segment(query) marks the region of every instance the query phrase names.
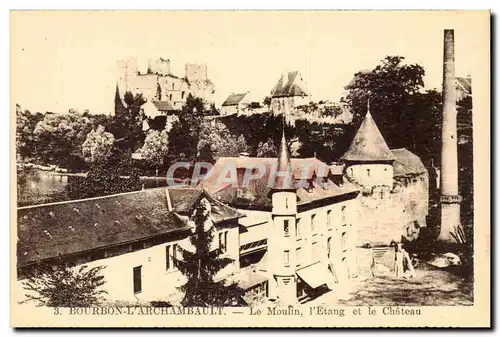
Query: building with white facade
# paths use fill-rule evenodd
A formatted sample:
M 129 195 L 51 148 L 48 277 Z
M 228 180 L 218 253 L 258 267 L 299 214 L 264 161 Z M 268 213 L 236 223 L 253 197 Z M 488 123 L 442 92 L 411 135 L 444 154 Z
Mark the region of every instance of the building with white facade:
M 307 87 L 307 85 L 298 71 L 291 71 L 293 72 L 283 73 L 271 91 L 271 102 L 270 106 L 271 110 L 274 114 L 286 113 L 288 115 L 297 107 L 307 105 L 311 102 L 311 96 Z
M 181 258 L 178 247 L 189 249 L 189 238 L 193 231 L 190 215 L 198 202 L 210 203 L 209 221 L 216 229 L 213 246 L 234 261 L 217 275 L 218 279 L 236 283 L 246 292 L 245 299 L 249 304 L 270 300 L 282 304 L 305 302 L 327 291 L 338 291 L 359 273 L 355 247 L 385 245 L 418 235 L 418 229 L 425 226 L 428 209 L 428 173 L 419 158 L 406 149 L 389 149 L 369 111 L 341 163 L 331 167 L 315 158 L 290 158 L 284 133 L 278 158 L 257 158 L 246 155 L 219 158 L 197 188 L 185 187 L 159 188 L 102 197 L 18 208 L 17 272 L 20 287 L 25 276 L 40 263 L 72 262 L 78 265 L 104 266 L 108 302 L 143 303 L 162 300 L 175 304 L 183 298 L 179 288 L 186 280 L 176 267 L 176 261 Z

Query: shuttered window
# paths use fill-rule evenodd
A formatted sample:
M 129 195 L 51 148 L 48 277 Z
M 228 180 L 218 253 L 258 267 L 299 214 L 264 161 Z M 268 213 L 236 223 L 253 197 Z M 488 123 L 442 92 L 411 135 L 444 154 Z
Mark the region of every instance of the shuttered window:
M 142 290 L 142 273 L 141 275 L 142 266 L 138 266 L 133 268 L 133 289 L 135 294 L 140 293 Z

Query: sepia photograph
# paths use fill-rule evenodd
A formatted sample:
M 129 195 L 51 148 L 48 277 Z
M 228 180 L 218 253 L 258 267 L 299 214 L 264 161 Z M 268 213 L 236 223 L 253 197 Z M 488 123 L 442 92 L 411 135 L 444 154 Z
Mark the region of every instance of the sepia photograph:
M 11 179 L 11 325 L 15 327 L 111 326 L 158 327 L 399 327 L 408 326 L 461 327 L 490 326 L 489 134 L 490 130 L 490 13 L 486 11 L 231 11 L 11 11 L 11 164 L 15 175 Z

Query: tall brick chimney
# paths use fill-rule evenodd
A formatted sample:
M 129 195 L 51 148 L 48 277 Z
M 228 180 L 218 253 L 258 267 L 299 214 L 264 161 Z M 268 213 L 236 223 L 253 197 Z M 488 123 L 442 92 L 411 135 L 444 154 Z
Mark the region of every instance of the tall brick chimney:
M 458 192 L 458 159 L 457 136 L 457 124 L 456 93 L 454 85 L 455 77 L 454 30 L 447 28 L 444 32 L 444 51 L 443 74 L 443 113 L 442 136 L 441 171 L 441 228 L 439 236 L 439 240 L 446 241 L 452 241 L 453 239 L 451 234 L 456 227 L 460 225 L 460 206 L 461 198 Z

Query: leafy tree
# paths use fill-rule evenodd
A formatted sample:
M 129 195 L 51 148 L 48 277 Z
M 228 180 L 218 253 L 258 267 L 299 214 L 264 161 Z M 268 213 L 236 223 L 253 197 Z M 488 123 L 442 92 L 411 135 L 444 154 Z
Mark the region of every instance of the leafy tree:
M 263 142 L 259 143 L 257 150 L 257 157 L 276 157 L 278 156 L 278 152 L 273 140 L 270 138 L 265 142 Z
M 159 168 L 164 166 L 167 159 L 168 152 L 169 148 L 169 138 L 167 130 L 160 131 L 156 130 L 153 130 L 148 133 L 146 137 L 145 142 L 142 148 L 142 156 L 145 161 L 152 167 L 156 168 L 156 176 L 158 176 L 158 172 Z
M 129 153 L 125 153 L 116 148 L 109 157 L 105 160 L 92 163 L 85 179 L 79 184 L 68 184 L 68 196 L 72 199 L 77 199 L 101 196 L 127 192 L 138 190 L 141 188 L 141 184 L 139 170 L 133 166 Z
M 325 106 L 323 110 L 322 108 L 321 115 L 324 117 L 331 117 L 335 118 L 341 115 L 342 115 L 343 111 L 342 107 L 338 104 L 336 104 L 329 106 Z
M 194 248 L 193 252 L 186 249 L 181 249 L 182 253 L 182 259 L 176 262 L 181 273 L 186 276 L 187 282 L 179 288 L 185 293 L 182 303 L 183 306 L 190 307 L 231 306 L 241 304 L 243 292 L 235 283 L 227 285 L 223 281 L 217 282 L 214 279 L 218 272 L 230 264 L 232 260 L 225 257 L 221 257 L 221 249 L 212 249 L 212 244 L 214 237 L 215 228 L 211 218 L 211 207 L 209 202 L 205 198 L 198 202 L 192 214 L 191 219 L 195 227 L 193 235 L 189 238 L 190 242 Z
M 33 131 L 34 139 L 37 144 L 37 153 L 42 163 L 61 165 L 65 167 L 81 167 L 81 163 L 83 162 L 82 147 L 87 135 L 93 127 L 91 120 L 77 113 L 59 114 L 46 113 L 41 121 L 37 123 Z
M 205 113 L 204 101 L 200 98 L 194 98 L 190 93 L 187 98 L 186 103 L 183 107 L 179 115 L 179 119 L 173 123 L 169 134 L 170 144 L 170 152 L 172 156 L 171 160 L 175 160 L 180 157 L 184 158 L 189 161 L 194 162 L 198 155 L 198 148 L 199 136 L 202 129 L 203 117 Z
M 37 144 L 35 140 L 34 131 L 36 124 L 43 119 L 43 115 L 39 113 L 33 114 L 30 111 L 26 110 L 23 111 L 20 106 L 16 103 L 16 153 L 19 160 L 28 160 L 32 159 L 36 157 L 37 149 Z
M 342 100 L 347 104 L 353 114 L 353 127 L 357 130 L 367 110 L 368 100 L 370 107 L 370 111 L 390 148 L 396 148 L 405 147 L 421 156 L 438 156 L 438 148 L 431 149 L 431 155 L 429 149 L 422 145 L 427 142 L 427 138 L 435 139 L 440 136 L 435 132 L 438 131 L 439 118 L 435 111 L 441 111 L 440 95 L 435 91 L 423 92 L 424 83 L 423 78 L 425 74 L 424 68 L 417 64 L 403 64 L 404 57 L 398 56 L 387 56 L 380 64 L 370 71 L 364 71 L 356 73 L 352 81 L 346 86 L 347 94 Z
M 85 307 L 98 305 L 103 300 L 103 295 L 107 293 L 105 290 L 100 289 L 106 282 L 101 274 L 105 266 L 101 266 L 90 268 L 85 265 L 78 267 L 74 267 L 68 264 L 61 264 L 57 265 L 43 265 L 35 269 L 27 278 L 23 283 L 23 287 L 26 291 L 24 303 L 32 301 L 36 302 L 37 306 L 60 307 Z
M 219 157 L 238 156 L 240 153 L 249 151 L 249 148 L 243 135 L 237 136 L 231 133 L 227 127 L 223 124 L 218 122 L 214 123 L 207 122 L 203 122 L 201 127 L 197 149 L 198 149 L 198 158 L 210 162 L 215 162 Z
M 141 107 L 146 101 L 142 94 L 132 94 L 131 92 L 127 91 L 124 95 L 123 103 L 115 97 L 115 115 L 111 127 L 111 133 L 115 136 L 117 148 L 118 147 L 125 152 L 132 153 L 142 146 L 144 139 L 144 134 L 142 130 L 143 113 L 142 115 Z
M 110 133 L 105 131 L 105 129 L 103 126 L 99 125 L 96 130 L 93 130 L 88 133 L 85 141 L 82 146 L 82 151 L 85 161 L 93 163 L 99 161 L 103 161 L 110 157 L 112 153 L 114 146 L 115 141 L 114 136 Z
M 263 104 L 268 107 L 270 106 L 272 98 L 270 96 L 266 96 L 263 101 Z

